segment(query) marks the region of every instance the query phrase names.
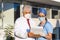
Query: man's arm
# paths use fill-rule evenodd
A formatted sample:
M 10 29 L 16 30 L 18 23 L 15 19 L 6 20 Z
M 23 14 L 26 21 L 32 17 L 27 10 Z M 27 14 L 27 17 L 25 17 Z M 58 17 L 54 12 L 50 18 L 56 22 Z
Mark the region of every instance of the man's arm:
M 41 36 L 39 34 L 35 34 L 31 32 L 28 33 L 29 37 L 35 38 L 39 38 Z

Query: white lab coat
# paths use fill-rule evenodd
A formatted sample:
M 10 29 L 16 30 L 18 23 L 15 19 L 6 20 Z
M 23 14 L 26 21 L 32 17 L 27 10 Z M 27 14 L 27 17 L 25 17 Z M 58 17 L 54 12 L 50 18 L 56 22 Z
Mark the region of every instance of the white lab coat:
M 27 19 L 23 17 L 21 17 L 17 19 L 15 23 L 14 33 L 20 35 L 18 36 L 25 38 L 23 39 L 19 38 L 15 36 L 15 40 L 36 40 L 33 38 L 28 38 L 27 35 L 27 31 L 25 30 L 30 29 L 28 23 L 27 24 Z M 33 27 L 34 27 L 34 22 L 31 18 L 30 20 L 30 26 Z

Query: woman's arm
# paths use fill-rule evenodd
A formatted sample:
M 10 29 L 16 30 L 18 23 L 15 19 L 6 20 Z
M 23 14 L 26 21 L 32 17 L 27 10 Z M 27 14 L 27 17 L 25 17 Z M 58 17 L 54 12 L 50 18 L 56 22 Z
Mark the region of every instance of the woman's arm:
M 46 39 L 51 40 L 52 38 L 52 33 L 48 33 L 45 37 Z

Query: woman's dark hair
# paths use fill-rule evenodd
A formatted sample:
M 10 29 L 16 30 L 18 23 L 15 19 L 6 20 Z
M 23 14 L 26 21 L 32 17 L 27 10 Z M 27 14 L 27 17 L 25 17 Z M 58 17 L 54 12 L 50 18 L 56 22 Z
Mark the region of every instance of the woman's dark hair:
M 44 19 L 47 21 L 47 18 Z

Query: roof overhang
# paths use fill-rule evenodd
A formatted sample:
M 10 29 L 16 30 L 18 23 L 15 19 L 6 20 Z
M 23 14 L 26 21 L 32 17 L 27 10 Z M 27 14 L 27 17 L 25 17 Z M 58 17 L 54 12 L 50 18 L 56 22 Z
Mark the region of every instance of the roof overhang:
M 42 3 L 51 5 L 60 6 L 60 2 L 55 1 L 51 0 L 25 0 L 28 1 L 33 2 Z

